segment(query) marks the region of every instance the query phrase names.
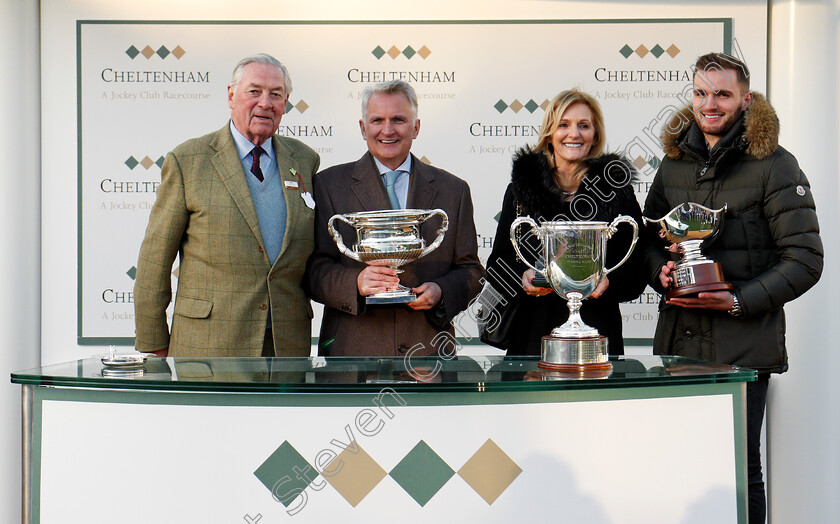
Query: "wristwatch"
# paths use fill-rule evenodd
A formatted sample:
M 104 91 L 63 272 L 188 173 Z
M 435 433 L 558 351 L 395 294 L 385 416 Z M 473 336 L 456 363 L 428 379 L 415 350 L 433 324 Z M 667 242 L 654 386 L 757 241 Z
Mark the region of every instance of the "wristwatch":
M 738 317 L 742 316 L 743 312 L 741 305 L 737 296 L 735 293 L 731 293 L 733 300 L 733 304 L 731 308 L 727 311 L 729 315 L 734 317 Z

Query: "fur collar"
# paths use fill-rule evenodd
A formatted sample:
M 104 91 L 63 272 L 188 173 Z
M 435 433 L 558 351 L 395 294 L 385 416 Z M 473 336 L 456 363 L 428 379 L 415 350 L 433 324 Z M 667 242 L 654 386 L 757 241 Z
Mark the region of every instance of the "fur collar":
M 740 138 L 740 142 L 746 146 L 746 153 L 758 159 L 763 159 L 775 153 L 778 148 L 778 139 L 780 127 L 778 116 L 770 103 L 759 93 L 753 91 L 753 99 L 744 116 L 744 132 Z M 680 159 L 684 154 L 679 144 L 684 140 L 688 130 L 695 121 L 691 106 L 687 106 L 678 113 L 674 115 L 664 130 L 661 137 L 664 151 L 670 159 Z M 677 130 L 671 133 L 670 129 Z
M 525 147 L 517 151 L 513 158 L 511 181 L 516 202 L 522 206 L 524 213 L 536 217 L 540 216 L 549 220 L 560 213 L 566 212 L 568 207 L 563 192 L 555 183 L 553 170 L 543 152 L 534 152 Z M 597 204 L 597 215 L 591 219 L 609 221 L 619 213 L 615 210 L 623 204 L 623 200 L 628 194 L 635 198 L 630 183 L 638 179 L 635 168 L 623 158 L 616 154 L 607 154 L 599 157 L 587 160 L 588 172 L 578 189 L 576 195 L 589 195 Z M 609 181 L 627 182 L 623 185 L 627 190 L 617 190 Z M 603 195 L 615 195 L 619 197 L 604 201 Z M 619 162 L 620 166 L 612 163 Z M 605 173 L 609 168 L 610 174 Z

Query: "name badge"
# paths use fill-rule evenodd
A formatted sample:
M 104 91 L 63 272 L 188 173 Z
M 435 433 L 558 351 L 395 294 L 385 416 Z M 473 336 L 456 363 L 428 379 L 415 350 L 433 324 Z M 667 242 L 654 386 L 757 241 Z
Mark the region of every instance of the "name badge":
M 288 180 L 284 181 L 284 187 L 287 189 L 299 189 L 299 183 L 296 181 L 291 181 Z

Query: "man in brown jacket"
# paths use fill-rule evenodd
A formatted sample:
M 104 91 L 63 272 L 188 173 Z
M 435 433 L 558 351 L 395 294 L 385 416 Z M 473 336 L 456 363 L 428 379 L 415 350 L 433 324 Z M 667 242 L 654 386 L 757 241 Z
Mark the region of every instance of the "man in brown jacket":
M 479 292 L 484 271 L 477 256 L 477 243 L 470 190 L 466 182 L 445 171 L 425 164 L 409 153 L 420 128 L 415 91 L 407 82 L 393 81 L 365 89 L 362 102 L 363 116 L 359 126 L 369 149 L 358 161 L 336 166 L 317 174 L 314 179 L 314 192 L 316 204 L 315 249 L 308 263 L 307 280 L 313 299 L 326 305 L 319 340 L 319 355 L 368 355 L 383 356 L 428 355 L 450 351 L 454 333 L 451 322 Z M 449 230 L 439 247 L 426 256 L 403 267 L 404 271 L 398 278 L 395 270 L 384 266 L 365 265 L 341 254 L 328 231 L 327 223 L 334 214 L 397 208 L 443 209 L 449 217 Z M 364 297 L 395 287 L 398 282 L 411 287 L 417 296 L 416 301 L 401 305 L 367 305 Z M 399 172 L 390 198 L 383 177 L 388 171 Z M 340 229 L 349 243 L 356 241 L 352 229 Z M 423 227 L 428 244 L 437 227 Z
M 275 136 L 292 88 L 286 68 L 274 58 L 263 54 L 246 57 L 236 67 L 227 93 L 232 120 L 220 130 L 184 143 L 168 154 L 162 168 L 161 181 L 140 252 L 135 285 L 136 350 L 163 356 L 309 356 L 311 345 L 311 306 L 301 287 L 305 265 L 313 245 L 314 204 L 307 190 L 311 188 L 311 178 L 319 166 L 319 157 L 311 148 L 294 139 Z M 171 334 L 166 319 L 166 309 L 171 300 L 171 270 L 176 256 L 181 256 Z

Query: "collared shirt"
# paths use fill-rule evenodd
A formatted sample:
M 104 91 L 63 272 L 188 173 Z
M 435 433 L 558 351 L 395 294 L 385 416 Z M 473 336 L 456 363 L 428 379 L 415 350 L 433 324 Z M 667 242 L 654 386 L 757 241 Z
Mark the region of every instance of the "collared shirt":
M 282 247 L 285 232 L 286 220 L 286 204 L 277 161 L 271 138 L 267 139 L 261 146 L 266 153 L 260 155 L 260 166 L 265 180 L 261 182 L 250 172 L 253 161 L 252 150 L 256 146 L 239 132 L 231 120 L 230 128 L 241 162 L 245 177 L 248 183 L 269 261 L 272 265 L 278 256 Z
M 400 173 L 395 182 L 394 189 L 400 204 L 400 208 L 406 208 L 409 188 L 411 167 L 411 155 L 408 155 L 406 159 L 395 171 L 399 171 Z M 392 170 L 387 167 L 374 157 L 374 160 L 383 182 L 385 184 L 385 178 L 384 174 Z

